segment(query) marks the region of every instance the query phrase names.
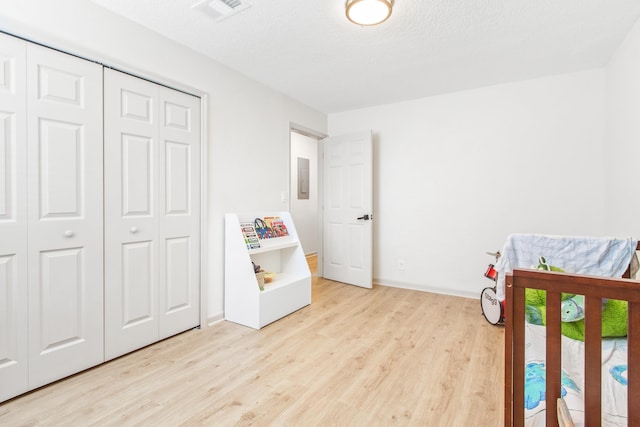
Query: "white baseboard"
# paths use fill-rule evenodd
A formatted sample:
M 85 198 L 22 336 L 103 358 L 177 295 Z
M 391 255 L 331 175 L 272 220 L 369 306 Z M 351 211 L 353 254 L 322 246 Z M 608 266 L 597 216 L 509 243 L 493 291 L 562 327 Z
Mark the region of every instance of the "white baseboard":
M 216 323 L 220 322 L 224 320 L 224 316 L 223 312 L 208 318 L 207 321 L 207 327 L 214 325 Z
M 434 287 L 409 283 L 393 281 L 390 280 L 374 278 L 373 282 L 377 285 L 404 289 L 421 291 L 468 298 L 473 299 L 480 299 L 480 291 L 473 293 L 466 291 L 461 291 L 445 288 Z

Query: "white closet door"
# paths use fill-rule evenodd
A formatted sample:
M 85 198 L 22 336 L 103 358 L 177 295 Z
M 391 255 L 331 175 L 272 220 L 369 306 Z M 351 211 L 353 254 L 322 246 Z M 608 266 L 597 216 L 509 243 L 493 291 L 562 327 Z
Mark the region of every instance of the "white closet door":
M 29 258 L 29 387 L 33 388 L 97 364 L 103 361 L 103 288 L 102 137 L 102 66 L 52 50 L 29 44 L 27 48 L 28 176 Z
M 105 68 L 105 357 L 110 359 L 158 340 L 158 209 L 158 133 L 158 85 Z
M 200 310 L 199 265 L 200 243 L 199 231 L 200 207 L 200 102 L 199 98 L 166 88 L 160 87 L 160 140 L 162 146 L 160 150 L 160 167 L 159 198 L 160 210 L 159 224 L 160 250 L 160 281 L 159 302 L 160 324 L 159 337 L 164 338 L 198 325 Z
M 28 322 L 27 297 L 27 203 L 26 184 L 27 180 L 26 161 L 26 69 L 26 43 L 15 38 L 0 34 L 0 402 L 28 390 L 28 355 L 27 328 Z
M 200 206 L 200 106 L 198 98 L 112 70 L 105 70 L 105 267 L 106 271 L 105 308 L 105 356 L 110 359 L 198 325 L 200 310 L 200 239 L 199 234 Z

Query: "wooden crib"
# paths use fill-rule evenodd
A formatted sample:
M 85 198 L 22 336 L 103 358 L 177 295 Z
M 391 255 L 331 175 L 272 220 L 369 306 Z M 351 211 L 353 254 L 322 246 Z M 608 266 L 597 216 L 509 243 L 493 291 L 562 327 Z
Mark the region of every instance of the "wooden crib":
M 565 416 L 562 403 L 558 404 L 561 391 L 561 292 L 585 295 L 585 355 L 584 390 L 585 426 L 600 425 L 601 416 L 602 298 L 628 300 L 628 426 L 640 426 L 640 407 L 637 403 L 640 395 L 640 281 L 622 278 L 617 279 L 533 270 L 516 270 L 506 276 L 505 289 L 506 296 L 505 319 L 505 398 L 504 426 L 524 426 L 524 389 L 525 351 L 525 288 L 546 290 L 547 294 L 546 343 L 546 426 L 557 426 Z

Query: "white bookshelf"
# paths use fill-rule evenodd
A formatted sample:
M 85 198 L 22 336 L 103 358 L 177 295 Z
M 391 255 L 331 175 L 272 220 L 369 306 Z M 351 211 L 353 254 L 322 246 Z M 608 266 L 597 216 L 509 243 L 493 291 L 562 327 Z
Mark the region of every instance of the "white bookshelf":
M 264 213 L 225 214 L 225 298 L 224 311 L 226 320 L 258 329 L 283 317 L 311 303 L 311 274 L 293 222 L 288 212 L 262 212 Z M 257 218 L 263 218 L 267 216 L 276 216 L 283 220 L 289 234 L 288 236 L 268 239 L 260 239 L 260 248 L 248 249 L 239 224 L 246 222 L 252 222 Z M 270 283 L 265 283 L 264 290 L 260 290 L 252 265 L 252 261 L 267 271 L 275 273 L 275 279 Z

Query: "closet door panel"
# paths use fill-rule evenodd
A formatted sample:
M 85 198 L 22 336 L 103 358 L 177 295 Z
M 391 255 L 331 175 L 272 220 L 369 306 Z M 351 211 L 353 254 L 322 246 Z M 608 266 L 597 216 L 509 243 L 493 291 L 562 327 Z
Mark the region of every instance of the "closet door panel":
M 26 43 L 15 38 L 0 34 L 0 243 L 0 402 L 26 391 L 28 387 L 28 355 L 27 266 L 27 197 L 25 189 L 27 180 L 26 167 Z
M 105 357 L 111 359 L 158 340 L 158 208 L 158 86 L 113 70 L 105 69 L 105 292 Z
M 84 165 L 82 153 L 86 148 L 86 144 L 81 123 L 68 123 L 61 121 L 40 118 L 38 131 L 39 167 L 40 178 L 39 182 L 40 194 L 39 204 L 40 208 L 39 216 L 41 220 L 57 218 L 64 219 L 78 218 L 82 216 L 83 199 L 81 177 Z
M 128 328 L 144 322 L 152 322 L 155 317 L 155 311 L 152 305 L 155 292 L 153 288 L 155 276 L 154 271 L 156 267 L 153 242 L 147 241 L 127 243 L 122 245 L 122 278 L 123 282 L 122 287 L 123 318 L 122 320 L 123 328 Z
M 121 160 L 121 179 L 122 183 L 121 194 L 122 217 L 135 219 L 144 216 L 150 217 L 155 214 L 152 204 L 155 198 L 152 190 L 154 185 L 153 178 L 154 141 L 151 137 L 122 133 L 121 138 L 122 145 Z
M 199 275 L 200 233 L 200 104 L 199 98 L 166 88 L 160 88 L 161 107 L 160 112 L 160 137 L 162 145 L 160 152 L 160 203 L 159 232 L 161 244 L 160 264 L 163 268 L 160 273 L 160 339 L 199 325 L 200 307 L 200 279 Z
M 28 171 L 29 265 L 29 344 L 30 364 L 29 387 L 33 388 L 103 362 L 103 327 L 102 148 L 102 69 L 99 65 L 29 43 L 27 50 Z
M 58 347 L 76 344 L 84 339 L 82 311 L 82 293 L 85 288 L 82 260 L 83 256 L 83 247 L 57 250 L 45 251 L 40 252 L 39 269 L 41 273 L 38 292 L 44 304 L 40 305 L 40 311 L 37 315 L 40 319 L 40 346 L 43 353 L 55 351 Z

